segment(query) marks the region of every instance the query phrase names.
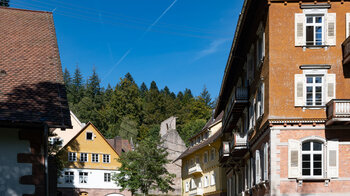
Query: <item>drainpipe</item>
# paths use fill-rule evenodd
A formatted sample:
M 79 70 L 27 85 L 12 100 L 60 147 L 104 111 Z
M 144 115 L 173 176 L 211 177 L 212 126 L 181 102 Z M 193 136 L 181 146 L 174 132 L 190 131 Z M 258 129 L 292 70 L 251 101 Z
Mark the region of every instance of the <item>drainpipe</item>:
M 45 190 L 45 195 L 49 195 L 49 180 L 48 163 L 48 133 L 49 129 L 47 124 L 45 124 L 44 127 L 44 158 L 45 174 L 45 183 L 46 181 Z

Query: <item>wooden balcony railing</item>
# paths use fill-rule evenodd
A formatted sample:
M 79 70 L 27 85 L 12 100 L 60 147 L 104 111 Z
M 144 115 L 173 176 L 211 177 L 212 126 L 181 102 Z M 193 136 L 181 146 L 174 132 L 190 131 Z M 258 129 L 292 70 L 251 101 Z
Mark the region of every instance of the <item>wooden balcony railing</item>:
M 327 120 L 326 125 L 339 124 L 349 124 L 350 122 L 350 99 L 334 99 L 327 103 Z
M 197 174 L 202 172 L 202 169 L 199 163 L 196 163 L 194 166 L 190 167 L 188 173 L 189 175 L 193 174 Z
M 229 143 L 228 141 L 224 141 L 223 143 L 222 141 L 222 144 L 219 150 L 219 158 L 220 162 L 225 162 L 228 158 L 230 155 L 230 148 Z
M 242 113 L 245 107 L 248 105 L 249 101 L 248 92 L 248 88 L 246 87 L 238 87 L 233 90 L 233 94 L 230 99 L 224 113 L 223 122 L 224 128 L 224 132 L 226 132 L 232 128 L 232 126 L 227 125 L 229 124 L 234 125 L 238 120 Z
M 203 188 L 200 187 L 196 187 L 198 188 L 191 189 L 189 193 L 190 196 L 199 196 L 203 195 Z
M 232 150 L 237 149 L 235 150 L 245 148 L 247 147 L 247 134 L 241 133 L 234 133 L 233 138 L 230 144 L 230 151 L 234 151 Z

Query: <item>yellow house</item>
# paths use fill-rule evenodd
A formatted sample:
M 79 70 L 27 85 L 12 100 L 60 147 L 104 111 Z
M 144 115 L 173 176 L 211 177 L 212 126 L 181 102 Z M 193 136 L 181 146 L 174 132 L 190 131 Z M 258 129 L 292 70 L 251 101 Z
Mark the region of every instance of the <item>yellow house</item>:
M 113 175 L 118 173 L 118 168 L 122 165 L 118 161 L 119 155 L 115 150 L 93 124 L 89 122 L 86 126 L 81 129 L 59 152 L 64 162 L 64 169 L 58 183 L 58 191 L 63 195 L 104 195 L 130 195 L 130 193 L 126 191 L 121 192 L 119 187 L 115 181 L 113 181 Z
M 190 138 L 190 147 L 177 159 L 182 159 L 182 195 L 185 196 L 210 195 L 226 195 L 226 177 L 224 168 L 220 167 L 219 158 L 219 151 L 221 144 L 221 137 L 222 133 L 221 128 L 222 114 L 215 119 L 211 118 L 200 132 Z

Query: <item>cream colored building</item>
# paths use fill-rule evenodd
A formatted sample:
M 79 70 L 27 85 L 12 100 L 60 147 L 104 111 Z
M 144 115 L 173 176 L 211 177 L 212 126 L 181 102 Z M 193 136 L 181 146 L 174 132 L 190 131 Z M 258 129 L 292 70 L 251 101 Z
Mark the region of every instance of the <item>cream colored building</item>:
M 211 118 L 199 133 L 193 136 L 190 140 L 190 147 L 177 159 L 182 159 L 182 195 L 185 196 L 208 195 L 226 195 L 226 177 L 224 168 L 220 167 L 219 160 L 219 151 L 221 143 L 221 137 L 222 133 L 221 128 L 222 114 L 215 119 Z

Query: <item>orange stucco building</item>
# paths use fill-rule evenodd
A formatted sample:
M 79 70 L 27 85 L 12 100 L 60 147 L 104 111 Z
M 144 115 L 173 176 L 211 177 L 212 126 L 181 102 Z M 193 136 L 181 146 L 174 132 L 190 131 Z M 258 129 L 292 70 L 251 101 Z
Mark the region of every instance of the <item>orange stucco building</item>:
M 223 78 L 216 114 L 224 110 L 222 143 L 220 153 L 221 164 L 226 167 L 227 183 L 227 194 L 231 196 L 238 195 L 330 195 L 350 195 L 350 88 L 349 69 L 347 59 L 347 44 L 350 40 L 345 41 L 350 33 L 350 1 L 311 1 L 245 0 L 237 26 L 234 39 Z

